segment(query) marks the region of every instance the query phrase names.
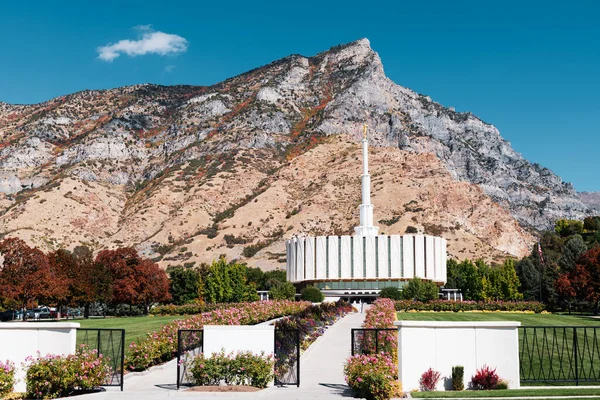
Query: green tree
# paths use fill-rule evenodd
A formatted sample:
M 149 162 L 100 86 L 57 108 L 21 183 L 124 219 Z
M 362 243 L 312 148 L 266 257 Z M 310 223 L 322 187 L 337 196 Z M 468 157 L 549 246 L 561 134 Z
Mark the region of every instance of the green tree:
M 514 262 L 512 259 L 507 259 L 498 271 L 497 277 L 498 281 L 498 286 L 501 300 L 508 301 L 521 300 L 524 296 L 519 292 L 520 282 L 516 272 Z
M 439 297 L 439 289 L 435 283 L 428 281 L 424 281 L 419 278 L 415 278 L 408 281 L 407 285 L 403 287 L 402 296 L 405 299 L 411 299 L 420 301 L 425 302 L 438 299 Z
M 390 286 L 392 287 L 386 287 L 380 290 L 379 297 L 382 298 L 388 298 L 394 300 L 398 300 L 402 299 L 402 292 L 396 287 Z
M 179 305 L 185 304 L 193 302 L 199 298 L 202 285 L 200 274 L 197 270 L 180 266 L 168 269 L 168 272 L 170 280 L 169 290 L 171 294 L 173 303 Z
M 520 289 L 521 293 L 523 294 L 524 300 L 531 301 L 536 301 L 540 299 L 540 272 L 538 268 L 529 257 L 526 257 L 516 263 L 515 268 L 517 272 L 517 275 L 521 284 Z
M 586 245 L 581 235 L 577 234 L 569 238 L 565 244 L 562 254 L 558 261 L 558 264 L 563 272 L 570 272 L 575 266 L 576 262 L 582 254 L 584 254 L 588 250 Z
M 571 220 L 561 219 L 556 222 L 555 226 L 555 230 L 557 234 L 563 237 L 566 237 L 577 234 L 582 234 L 584 229 L 584 222 L 576 220 Z
M 453 260 L 449 260 L 447 264 L 447 273 L 449 278 L 445 287 L 450 288 L 459 289 L 463 295 L 463 299 L 468 300 L 481 300 L 483 288 L 482 285 L 482 279 L 476 265 L 469 260 L 465 260 L 461 263 L 457 263 Z
M 584 220 L 584 229 L 587 231 L 592 232 L 599 231 L 600 229 L 600 219 L 599 215 L 594 217 L 586 217 Z
M 281 269 L 277 269 L 269 271 L 264 273 L 264 285 L 262 290 L 270 290 L 274 286 L 287 281 L 286 271 Z
M 204 296 L 204 300 L 209 303 L 214 303 L 225 302 L 225 299 L 231 298 L 231 286 L 229 281 L 226 276 L 224 259 L 214 260 L 212 264 L 208 269 L 203 288 Z
M 295 298 L 296 290 L 293 284 L 289 282 L 281 282 L 271 287 L 269 293 L 269 298 L 275 300 L 294 300 Z
M 309 301 L 315 303 L 319 303 L 323 301 L 324 300 L 324 296 L 323 294 L 317 287 L 313 286 L 306 286 L 301 292 L 302 296 L 302 300 Z

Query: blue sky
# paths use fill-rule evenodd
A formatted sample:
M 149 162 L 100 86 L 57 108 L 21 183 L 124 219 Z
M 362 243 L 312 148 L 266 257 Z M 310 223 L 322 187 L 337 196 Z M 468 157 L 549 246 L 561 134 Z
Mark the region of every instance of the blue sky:
M 272 1 L 152 1 L 53 2 L 32 0 L 25 2 L 3 2 L 0 14 L 0 101 L 12 103 L 33 103 L 84 89 L 100 89 L 140 83 L 208 85 L 293 53 L 313 55 L 334 45 L 366 37 L 381 57 L 387 75 L 397 83 L 429 96 L 444 105 L 471 112 L 499 128 L 502 135 L 529 160 L 548 167 L 581 190 L 599 190 L 600 132 L 598 126 L 600 108 L 600 1 L 434 1 L 302 1 L 294 2 Z M 137 40 L 145 37 L 147 46 L 142 48 L 121 40 Z M 104 60 L 99 57 L 98 48 L 114 44 L 104 52 Z M 169 35 L 161 37 L 151 36 L 157 31 Z

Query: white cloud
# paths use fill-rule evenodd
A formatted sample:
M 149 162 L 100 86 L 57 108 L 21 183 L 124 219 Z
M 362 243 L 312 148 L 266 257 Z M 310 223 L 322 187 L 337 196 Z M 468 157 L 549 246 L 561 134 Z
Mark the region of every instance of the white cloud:
M 156 54 L 161 56 L 179 54 L 187 51 L 188 41 L 184 38 L 178 35 L 165 33 L 158 31 L 153 31 L 151 25 L 141 25 L 134 28 L 142 34 L 140 40 L 121 40 L 113 44 L 102 46 L 97 48 L 98 54 L 98 58 L 104 61 L 111 62 L 122 54 L 132 57 L 150 54 Z
M 167 65 L 164 70 L 165 70 L 165 72 L 169 73 L 173 72 L 176 67 L 175 65 Z

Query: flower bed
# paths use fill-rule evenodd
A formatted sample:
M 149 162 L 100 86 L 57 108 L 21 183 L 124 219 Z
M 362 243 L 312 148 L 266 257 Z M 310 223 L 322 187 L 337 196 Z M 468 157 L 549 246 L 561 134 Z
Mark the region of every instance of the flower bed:
M 29 363 L 26 375 L 27 398 L 40 399 L 46 399 L 69 396 L 77 390 L 85 391 L 100 387 L 109 376 L 111 372 L 107 359 L 95 350 L 90 350 L 84 345 L 79 348 L 75 354 L 67 356 L 49 355 L 44 357 L 40 356 L 36 358 L 29 357 L 25 360 Z
M 322 303 L 318 305 L 312 305 L 303 311 L 292 316 L 284 318 L 276 322 L 276 328 L 283 329 L 299 329 L 301 340 L 301 348 L 305 350 L 320 336 L 325 332 L 326 328 L 334 323 L 340 318 L 355 310 L 348 302 L 339 301 L 335 303 Z
M 249 303 L 241 303 L 233 307 L 213 310 L 182 320 L 175 320 L 163 326 L 161 330 L 149 333 L 146 338 L 138 343 L 131 343 L 130 348 L 130 353 L 126 361 L 127 369 L 132 370 L 144 370 L 150 367 L 167 361 L 175 357 L 177 349 L 177 333 L 179 329 L 200 329 L 205 325 L 250 325 L 287 315 L 296 315 L 312 305 L 307 302 L 297 302 L 285 301 L 261 301 Z
M 242 352 L 227 354 L 223 352 L 206 357 L 202 354 L 198 355 L 191 363 L 189 372 L 192 378 L 192 383 L 199 386 L 219 385 L 223 382 L 227 385 L 246 385 L 261 388 L 266 388 L 273 378 L 273 371 L 274 363 L 272 355 L 255 355 L 250 352 Z
M 413 312 L 434 311 L 433 312 L 509 312 L 521 312 L 540 313 L 546 311 L 546 306 L 542 303 L 538 302 L 522 301 L 513 302 L 495 301 L 486 302 L 480 301 L 451 301 L 439 300 L 427 302 L 423 302 L 408 300 L 395 301 L 395 307 L 396 311 Z
M 344 367 L 344 373 L 346 381 L 351 388 L 367 399 L 384 400 L 401 396 L 401 385 L 398 379 L 398 374 L 397 365 L 390 356 L 384 353 L 370 355 L 356 355 L 350 358 L 346 363 Z
M 12 392 L 14 386 L 15 368 L 15 364 L 8 360 L 5 362 L 0 361 L 0 397 Z

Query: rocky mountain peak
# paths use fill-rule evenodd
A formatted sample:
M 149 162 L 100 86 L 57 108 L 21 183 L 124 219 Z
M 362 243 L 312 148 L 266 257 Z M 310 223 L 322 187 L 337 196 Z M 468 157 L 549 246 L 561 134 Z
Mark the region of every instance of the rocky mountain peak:
M 382 178 L 373 180 L 388 202 L 384 187 L 398 185 L 397 176 L 409 173 L 411 183 L 403 182 L 414 196 L 406 199 L 406 207 L 395 207 L 392 201 L 381 220 L 398 222 L 405 213 L 413 213 L 394 229 L 394 233 L 411 224 L 436 231 L 468 229 L 486 246 L 516 255 L 526 249 L 529 238 L 522 232 L 513 244 L 508 233 L 515 231 L 513 217 L 524 226 L 540 229 L 548 227 L 558 218 L 578 218 L 591 213 L 571 187 L 547 169 L 528 162 L 503 139 L 497 129 L 469 113 L 458 113 L 386 78 L 381 61 L 366 38 L 311 56 L 293 55 L 210 86 L 164 86 L 147 84 L 104 90 L 87 90 L 28 106 L 0 105 L 0 200 L 2 228 L 37 243 L 71 246 L 79 241 L 97 240 L 99 247 L 122 243 L 133 244 L 153 255 L 158 246 L 184 249 L 183 241 L 198 241 L 197 252 L 219 251 L 217 237 L 240 254 L 239 244 L 259 241 L 266 249 L 295 231 L 322 233 L 356 225 L 353 193 L 358 193 L 359 185 L 350 185 L 338 194 L 343 203 L 332 215 L 335 200 L 311 212 L 319 197 L 328 195 L 328 190 L 356 177 L 349 151 L 340 144 L 325 146 L 337 139 L 360 141 L 363 122 L 369 125 L 371 143 L 382 151 Z M 252 203 L 272 188 L 274 194 L 260 199 L 278 210 L 260 216 L 260 224 L 250 218 L 261 211 Z M 493 204 L 506 211 L 494 210 L 493 225 L 476 223 L 476 219 L 485 217 L 485 211 L 474 203 Z M 337 150 L 338 156 L 320 158 L 320 170 L 305 171 L 323 147 Z M 432 188 L 434 177 L 443 177 L 452 195 L 438 193 Z M 302 227 L 286 224 L 302 210 Z M 243 218 L 233 218 L 242 207 L 248 214 Z M 313 186 L 296 184 L 294 180 L 315 182 Z M 336 179 L 328 180 L 329 169 L 336 170 Z M 460 208 L 454 207 L 451 199 L 460 199 Z M 334 227 L 331 218 L 344 220 Z M 411 169 L 410 163 L 418 163 L 420 170 Z M 463 181 L 456 188 L 449 180 Z M 454 221 L 450 227 L 441 219 Z

